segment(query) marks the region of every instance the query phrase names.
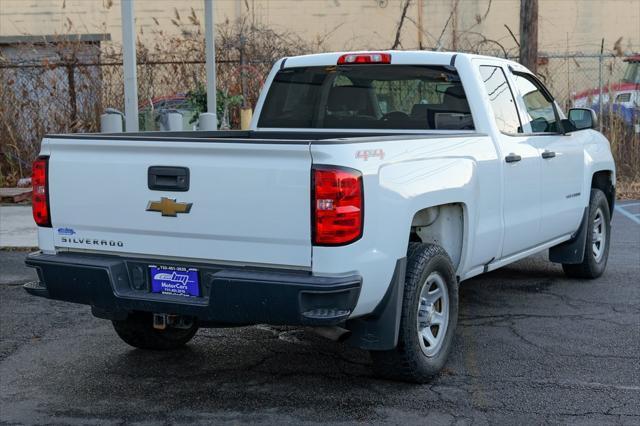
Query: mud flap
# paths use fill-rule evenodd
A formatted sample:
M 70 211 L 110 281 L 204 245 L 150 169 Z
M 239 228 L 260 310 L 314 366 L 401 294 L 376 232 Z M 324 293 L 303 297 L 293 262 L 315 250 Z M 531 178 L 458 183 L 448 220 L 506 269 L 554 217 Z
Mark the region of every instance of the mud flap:
M 347 321 L 346 328 L 350 330 L 352 334 L 346 342 L 352 346 L 367 350 L 390 350 L 396 347 L 398 340 L 404 288 L 406 265 L 406 258 L 402 258 L 397 261 L 390 284 L 382 300 L 371 314 L 365 317 Z
M 580 264 L 584 259 L 586 240 L 588 229 L 588 216 L 589 210 L 587 206 L 584 211 L 580 227 L 579 228 L 570 240 L 549 249 L 549 260 L 554 263 L 573 264 Z

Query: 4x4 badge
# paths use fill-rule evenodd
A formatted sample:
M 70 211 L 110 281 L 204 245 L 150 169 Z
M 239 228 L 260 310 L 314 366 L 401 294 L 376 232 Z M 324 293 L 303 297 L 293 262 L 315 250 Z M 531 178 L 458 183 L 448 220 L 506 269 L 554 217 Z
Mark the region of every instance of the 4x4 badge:
M 164 216 L 176 217 L 178 213 L 184 213 L 186 214 L 190 212 L 193 203 L 186 203 L 178 202 L 174 199 L 163 197 L 161 197 L 160 201 L 150 201 L 145 211 L 161 212 L 161 215 Z

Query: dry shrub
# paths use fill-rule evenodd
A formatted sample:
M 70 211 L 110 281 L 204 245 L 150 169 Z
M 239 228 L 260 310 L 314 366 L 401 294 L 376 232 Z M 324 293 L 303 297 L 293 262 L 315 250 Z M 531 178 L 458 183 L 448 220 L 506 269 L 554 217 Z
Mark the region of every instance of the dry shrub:
M 611 113 L 605 113 L 603 120 L 603 132 L 609 140 L 611 144 L 611 149 L 615 160 L 617 172 L 617 191 L 620 198 L 633 199 L 640 199 L 640 134 L 636 133 L 631 125 L 625 122 L 615 114 Z
M 0 151 L 2 155 L 0 159 L 0 185 L 13 185 L 16 179 L 30 174 L 31 162 L 39 151 L 40 140 L 45 133 L 85 132 L 96 130 L 100 111 L 100 68 L 96 66 L 84 66 L 89 60 L 96 61 L 100 54 L 95 45 L 76 43 L 62 37 L 54 42 L 23 45 L 9 49 L 5 49 L 0 57 Z
M 640 199 L 640 180 L 633 180 L 623 177 L 619 178 L 617 182 L 616 193 L 617 198 L 623 200 L 636 200 Z
M 46 133 L 99 132 L 99 115 L 108 107 L 123 110 L 123 74 L 121 46 L 110 43 L 101 45 L 74 42 L 62 35 L 58 40 L 33 44 L 25 44 L 0 54 L 0 186 L 13 186 L 20 177 L 29 176 L 32 161 L 38 153 L 41 139 Z M 226 23 L 216 26 L 217 87 L 229 96 L 243 95 L 245 105 L 254 106 L 270 67 L 278 58 L 323 50 L 320 43 L 307 43 L 292 33 L 275 31 L 264 26 L 251 25 L 246 22 Z M 180 36 L 169 36 L 159 27 L 153 31 L 155 42 L 149 45 L 137 44 L 137 69 L 139 105 L 143 107 L 160 98 L 184 95 L 206 81 L 204 36 L 198 20 L 189 17 L 190 24 L 183 24 L 178 18 L 174 24 L 182 29 Z M 232 126 L 240 124 L 237 108 L 230 111 Z

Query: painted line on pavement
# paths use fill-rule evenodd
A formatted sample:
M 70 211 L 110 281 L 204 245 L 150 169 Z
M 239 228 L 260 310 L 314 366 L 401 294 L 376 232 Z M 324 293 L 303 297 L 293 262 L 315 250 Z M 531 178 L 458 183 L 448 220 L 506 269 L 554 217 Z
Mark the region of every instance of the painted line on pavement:
M 622 206 L 616 205 L 614 209 L 632 221 L 639 225 L 640 225 L 640 218 L 639 218 L 635 215 L 625 210 Z M 626 204 L 624 206 L 629 206 L 632 204 Z

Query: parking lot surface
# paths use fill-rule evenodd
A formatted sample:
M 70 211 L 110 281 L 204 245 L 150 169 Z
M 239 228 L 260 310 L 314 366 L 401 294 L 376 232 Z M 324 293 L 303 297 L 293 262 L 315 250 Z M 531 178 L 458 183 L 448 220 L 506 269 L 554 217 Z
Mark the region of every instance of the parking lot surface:
M 109 322 L 93 318 L 88 307 L 29 297 L 19 285 L 34 278 L 33 272 L 21 266 L 25 253 L 0 251 L 0 423 L 59 423 L 74 424 L 258 422 L 276 424 L 378 422 L 396 424 L 528 424 L 546 422 L 568 424 L 640 424 L 640 203 L 627 202 L 614 214 L 613 235 L 608 268 L 603 278 L 592 281 L 566 279 L 560 266 L 546 262 L 546 254 L 535 256 L 461 284 L 460 319 L 453 351 L 442 375 L 428 385 L 415 385 L 374 379 L 368 353 L 323 339 L 302 329 L 261 326 L 243 328 L 202 330 L 186 348 L 173 352 L 146 352 L 129 347 L 118 339 Z

